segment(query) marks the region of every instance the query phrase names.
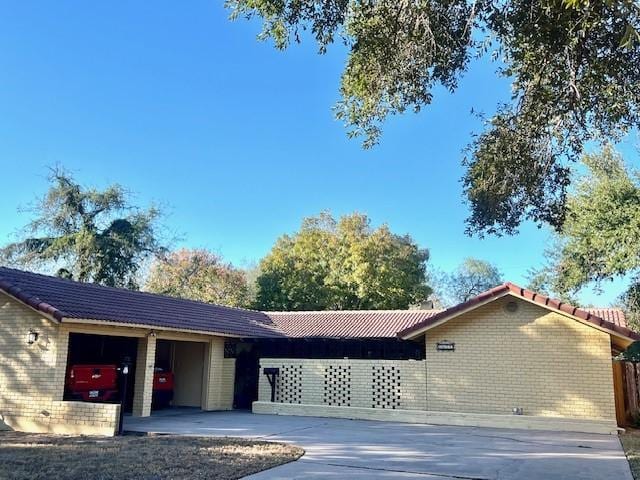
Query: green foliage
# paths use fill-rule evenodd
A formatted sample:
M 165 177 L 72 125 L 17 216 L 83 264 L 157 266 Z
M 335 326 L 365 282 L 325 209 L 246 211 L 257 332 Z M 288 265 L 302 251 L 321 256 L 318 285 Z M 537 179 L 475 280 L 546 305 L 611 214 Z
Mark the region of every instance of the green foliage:
M 496 266 L 486 261 L 474 258 L 466 258 L 459 266 L 456 270 L 451 273 L 439 272 L 431 272 L 430 279 L 434 282 L 437 298 L 442 305 L 448 307 L 464 302 L 486 291 L 503 283 L 504 281 L 501 273 Z
M 568 165 L 579 158 L 586 141 L 618 138 L 640 123 L 640 3 L 636 0 L 514 0 L 506 1 L 426 0 L 406 1 L 390 0 L 226 0 L 234 18 L 260 16 L 265 22 L 260 38 L 272 38 L 279 49 L 286 48 L 292 40 L 300 41 L 305 30 L 310 30 L 322 54 L 337 37 L 350 49 L 341 82 L 341 98 L 336 107 L 336 115 L 346 123 L 350 136 L 363 136 L 365 148 L 376 144 L 386 117 L 410 110 L 417 111 L 431 103 L 437 85 L 453 92 L 471 61 L 490 52 L 496 62 L 498 75 L 512 81 L 512 99 L 486 121 L 485 130 L 473 138 L 464 161 L 467 168 L 463 181 L 471 209 L 468 233 L 514 233 L 524 219 L 560 228 L 565 218 L 565 202 L 569 179 Z
M 620 353 L 619 355 L 615 357 L 616 360 L 636 362 L 640 362 L 640 342 L 636 341 L 631 344 L 625 351 Z
M 567 197 L 568 212 L 563 228 L 559 233 L 557 246 L 548 253 L 548 265 L 539 273 L 546 276 L 549 289 L 569 297 L 583 287 L 592 283 L 597 287 L 602 281 L 629 275 L 634 278 L 628 291 L 623 294 L 619 300 L 631 323 L 637 322 L 640 302 L 640 201 L 640 177 L 626 168 L 620 155 L 607 145 L 601 152 L 582 156 L 587 173 L 578 180 L 575 190 Z
M 637 332 L 640 332 L 640 279 L 637 275 L 631 282 L 631 283 L 627 290 L 619 297 L 617 302 L 618 306 L 624 310 L 627 323 L 631 329 Z
M 531 269 L 528 273 L 528 283 L 525 287 L 532 291 L 554 299 L 560 300 L 562 302 L 577 307 L 582 306 L 579 300 L 574 294 L 576 292 L 569 292 L 560 285 L 555 275 L 554 269 L 554 265 L 548 264 L 536 269 Z M 554 258 L 555 254 L 550 251 L 545 255 L 549 258 Z
M 223 305 L 241 307 L 247 307 L 250 303 L 250 294 L 244 272 L 223 261 L 219 256 L 206 250 L 199 249 L 193 250 L 182 249 L 171 253 L 161 259 L 157 259 L 152 265 L 145 289 L 150 292 Z
M 427 298 L 431 290 L 426 284 L 426 264 L 429 255 L 427 250 L 420 249 L 410 237 L 392 234 L 386 225 L 375 229 L 371 228 L 369 219 L 365 215 L 351 214 L 336 220 L 328 213 L 323 213 L 317 217 L 305 218 L 299 232 L 279 238 L 269 254 L 261 261 L 258 279 L 257 307 L 264 310 L 389 309 L 402 309 Z
M 560 235 L 561 243 L 556 263 L 557 267 L 556 274 L 559 290 L 575 290 L 590 282 L 597 282 L 630 273 L 637 273 L 640 267 L 640 179 L 637 174 L 628 172 L 621 157 L 612 149 L 607 147 L 601 153 L 584 155 L 584 163 L 588 169 L 588 174 L 578 181 L 575 192 L 571 194 L 568 200 L 568 215 Z
M 450 282 L 450 292 L 457 304 L 468 300 L 486 291 L 503 283 L 502 275 L 497 267 L 488 262 L 473 258 L 466 258 L 457 270 L 451 275 Z
M 0 257 L 7 263 L 30 267 L 57 268 L 60 276 L 84 282 L 90 282 L 137 289 L 137 274 L 144 261 L 163 251 L 156 234 L 156 224 L 159 214 L 157 209 L 140 210 L 129 205 L 125 190 L 120 185 L 113 185 L 102 191 L 82 188 L 70 174 L 58 169 L 51 171 L 49 178 L 52 185 L 45 196 L 39 200 L 33 210 L 35 218 L 25 229 L 23 240 L 8 245 L 0 250 Z

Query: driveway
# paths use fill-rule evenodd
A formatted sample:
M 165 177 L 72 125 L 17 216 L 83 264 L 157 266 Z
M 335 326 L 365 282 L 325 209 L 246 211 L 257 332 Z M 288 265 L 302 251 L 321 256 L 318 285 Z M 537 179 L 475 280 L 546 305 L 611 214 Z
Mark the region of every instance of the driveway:
M 608 435 L 442 426 L 322 418 L 257 415 L 246 412 L 170 412 L 146 418 L 126 418 L 125 428 L 131 431 L 256 438 L 294 443 L 304 448 L 307 453 L 298 461 L 248 477 L 252 480 L 293 479 L 345 479 L 354 480 L 377 479 L 481 480 L 578 479 L 582 480 L 599 479 L 634 480 L 617 437 Z

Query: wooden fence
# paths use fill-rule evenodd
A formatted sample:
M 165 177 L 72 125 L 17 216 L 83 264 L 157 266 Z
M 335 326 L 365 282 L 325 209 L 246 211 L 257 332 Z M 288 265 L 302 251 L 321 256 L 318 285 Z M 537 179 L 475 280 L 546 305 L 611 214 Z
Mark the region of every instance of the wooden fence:
M 613 361 L 614 385 L 616 409 L 616 414 L 618 425 L 622 427 L 629 426 L 637 426 L 640 422 L 640 364 L 634 362 L 624 361 Z

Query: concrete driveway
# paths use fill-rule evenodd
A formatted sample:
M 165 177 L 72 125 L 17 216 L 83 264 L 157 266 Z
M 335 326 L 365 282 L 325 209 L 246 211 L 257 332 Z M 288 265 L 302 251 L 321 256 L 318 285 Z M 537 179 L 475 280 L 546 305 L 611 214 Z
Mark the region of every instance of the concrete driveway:
M 605 435 L 461 427 L 451 427 L 354 420 L 258 415 L 242 412 L 170 412 L 146 418 L 126 418 L 125 429 L 133 431 L 255 438 L 293 443 L 305 448 L 306 454 L 298 461 L 248 477 L 253 480 L 280 479 L 337 479 L 362 480 L 366 479 L 501 480 L 605 479 L 634 480 L 617 437 Z

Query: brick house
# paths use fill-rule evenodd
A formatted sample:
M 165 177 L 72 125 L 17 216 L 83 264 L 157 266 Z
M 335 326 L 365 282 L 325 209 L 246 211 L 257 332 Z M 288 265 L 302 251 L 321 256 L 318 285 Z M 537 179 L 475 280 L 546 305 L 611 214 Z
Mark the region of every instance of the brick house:
M 17 430 L 112 435 L 117 427 L 119 403 L 83 402 L 66 398 L 65 379 L 69 365 L 86 363 L 119 364 L 125 356 L 132 358 L 131 398 L 123 402 L 133 416 L 151 416 L 154 371 L 159 365 L 175 373 L 173 406 L 218 410 L 252 407 L 255 413 L 327 416 L 463 425 L 564 430 L 609 433 L 624 421 L 623 378 L 611 357 L 640 337 L 627 328 L 622 313 L 613 309 L 582 310 L 563 304 L 510 284 L 501 285 L 465 303 L 443 311 L 431 310 L 332 312 L 259 312 L 77 282 L 0 267 L 0 423 Z

